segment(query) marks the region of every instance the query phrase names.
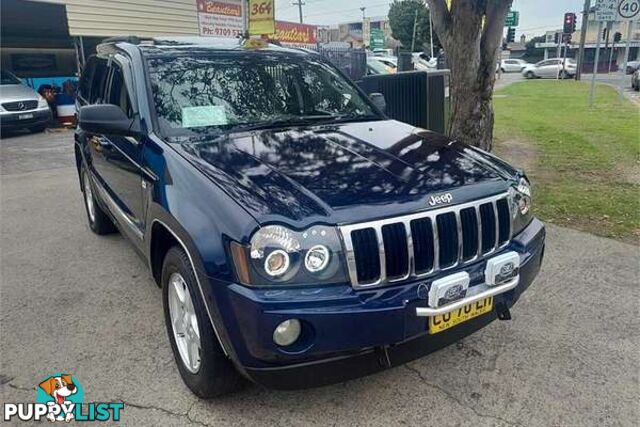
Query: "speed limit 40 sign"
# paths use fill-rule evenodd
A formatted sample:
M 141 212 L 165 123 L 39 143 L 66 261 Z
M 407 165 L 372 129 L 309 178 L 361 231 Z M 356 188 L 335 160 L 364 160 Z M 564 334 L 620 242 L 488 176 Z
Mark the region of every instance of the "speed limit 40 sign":
M 619 0 L 617 11 L 619 19 L 624 20 L 638 20 L 640 17 L 640 0 Z

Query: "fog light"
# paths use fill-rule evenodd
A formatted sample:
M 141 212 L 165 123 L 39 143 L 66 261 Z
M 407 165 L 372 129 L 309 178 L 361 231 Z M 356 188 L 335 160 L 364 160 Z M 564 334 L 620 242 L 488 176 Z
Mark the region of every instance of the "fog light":
M 289 319 L 279 324 L 274 331 L 273 336 L 274 341 L 277 345 L 285 347 L 290 345 L 294 343 L 299 337 L 301 332 L 301 325 L 299 320 L 295 319 Z

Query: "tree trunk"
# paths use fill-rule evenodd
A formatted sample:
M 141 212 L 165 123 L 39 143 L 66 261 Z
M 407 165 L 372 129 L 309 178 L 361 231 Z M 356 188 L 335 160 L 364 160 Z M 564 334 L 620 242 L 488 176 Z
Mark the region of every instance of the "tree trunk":
M 492 148 L 494 117 L 492 99 L 498 50 L 501 43 L 504 21 L 513 0 L 453 0 L 449 11 L 444 0 L 427 0 L 433 15 L 434 28 L 444 48 L 451 73 L 450 89 L 451 113 L 448 132 L 451 138 L 488 150 Z

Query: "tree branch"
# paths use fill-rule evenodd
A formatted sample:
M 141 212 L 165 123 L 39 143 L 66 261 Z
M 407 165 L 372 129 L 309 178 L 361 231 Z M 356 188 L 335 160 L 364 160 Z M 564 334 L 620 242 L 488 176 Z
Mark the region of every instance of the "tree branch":
M 481 40 L 481 54 L 494 54 L 501 42 L 503 29 L 506 16 L 512 4 L 512 0 L 488 0 L 486 6 L 485 17 L 485 22 Z
M 432 14 L 431 22 L 433 22 L 434 30 L 443 44 L 445 39 L 448 38 L 452 23 L 451 15 L 444 0 L 426 0 L 429 7 L 429 13 Z

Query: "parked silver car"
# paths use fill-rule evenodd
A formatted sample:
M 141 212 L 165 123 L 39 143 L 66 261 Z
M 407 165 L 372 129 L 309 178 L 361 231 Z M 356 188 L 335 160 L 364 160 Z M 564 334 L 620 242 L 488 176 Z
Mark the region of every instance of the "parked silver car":
M 525 67 L 522 71 L 522 75 L 527 78 L 570 78 L 576 75 L 577 68 L 577 64 L 575 60 L 568 57 L 563 65 L 563 58 L 554 58 L 552 59 L 543 60 L 535 64 L 531 64 Z
M 51 120 L 51 112 L 48 104 L 46 100 L 32 89 L 24 84 L 13 74 L 5 70 L 0 70 L 0 128 L 2 131 L 19 129 L 28 129 L 34 132 L 40 132 L 44 130 Z
M 503 59 L 500 63 L 500 68 L 503 73 L 517 72 L 521 72 L 525 68 L 532 64 L 530 64 L 525 61 L 521 59 Z

